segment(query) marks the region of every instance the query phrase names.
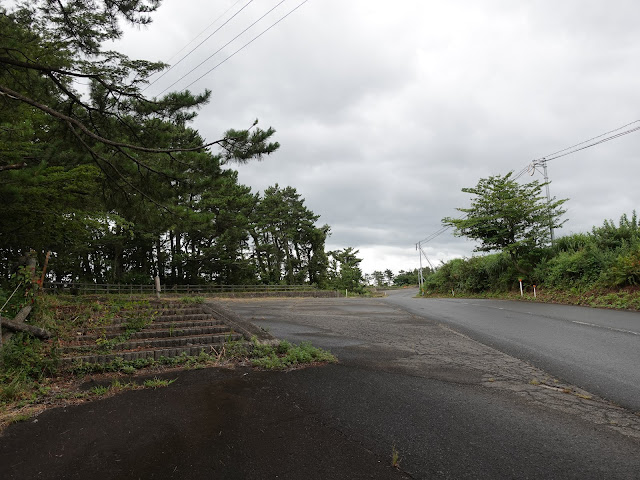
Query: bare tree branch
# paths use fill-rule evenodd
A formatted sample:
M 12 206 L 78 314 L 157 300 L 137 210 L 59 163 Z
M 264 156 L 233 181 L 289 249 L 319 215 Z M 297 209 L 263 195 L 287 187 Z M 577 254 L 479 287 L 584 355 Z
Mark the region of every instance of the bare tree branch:
M 9 170 L 15 170 L 22 169 L 27 167 L 27 164 L 23 162 L 23 163 L 14 164 L 2 166 L 0 166 L 0 171 Z

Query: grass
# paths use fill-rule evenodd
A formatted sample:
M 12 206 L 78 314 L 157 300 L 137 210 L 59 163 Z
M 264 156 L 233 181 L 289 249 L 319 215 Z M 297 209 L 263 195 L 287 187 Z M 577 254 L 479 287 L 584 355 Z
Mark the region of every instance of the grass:
M 169 367 L 182 367 L 195 369 L 232 363 L 247 365 L 269 370 L 281 370 L 293 368 L 308 364 L 329 363 L 337 362 L 336 357 L 329 352 L 313 346 L 306 341 L 297 346 L 285 340 L 273 345 L 259 344 L 255 337 L 249 345 L 243 341 L 228 341 L 218 349 L 212 349 L 208 352 L 203 348 L 199 355 L 191 356 L 184 354 L 174 357 L 161 357 L 157 360 L 149 358 L 130 361 L 123 361 L 120 357 L 109 363 L 96 363 L 76 362 L 68 370 L 75 375 L 82 375 L 100 373 L 125 373 L 129 374 L 136 370 Z
M 284 341 L 274 345 L 261 345 L 255 339 L 252 343 L 234 341 L 224 345 L 218 350 L 212 350 L 209 354 L 203 350 L 198 356 L 161 357 L 158 361 L 151 359 L 141 359 L 127 363 L 119 358 L 112 362 L 103 364 L 78 363 L 66 372 L 60 372 L 59 376 L 43 378 L 51 385 L 41 385 L 36 388 L 34 383 L 17 381 L 15 388 L 21 393 L 0 401 L 0 429 L 11 423 L 17 415 L 22 415 L 24 410 L 37 411 L 53 405 L 87 401 L 112 395 L 121 392 L 146 388 L 155 389 L 171 385 L 176 379 L 167 380 L 156 377 L 144 381 L 142 385 L 132 381 L 123 382 L 118 376 L 108 385 L 96 385 L 88 391 L 80 391 L 81 379 L 90 374 L 121 375 L 139 371 L 143 373 L 154 370 L 160 372 L 175 368 L 198 369 L 232 364 L 252 366 L 256 368 L 271 370 L 280 370 L 298 368 L 305 365 L 338 361 L 332 354 L 307 343 L 297 345 Z
M 579 288 L 567 289 L 550 289 L 538 287 L 535 298 L 532 291 L 526 291 L 522 297 L 519 291 L 501 292 L 490 292 L 470 293 L 456 290 L 456 297 L 465 298 L 480 298 L 501 299 L 547 303 L 551 303 L 614 309 L 640 311 L 640 287 L 627 287 L 620 289 L 583 289 Z M 451 297 L 450 292 L 445 294 L 432 292 L 425 294 L 425 298 L 434 298 Z
M 124 317 L 126 320 L 123 324 L 125 331 L 121 335 L 108 339 L 104 333 L 101 337 L 96 340 L 96 344 L 100 347 L 100 353 L 110 353 L 114 346 L 126 342 L 137 332 L 141 331 L 148 325 L 153 322 L 156 312 L 141 312 L 138 311 L 128 314 Z
M 276 345 L 260 345 L 254 340 L 253 345 L 251 363 L 255 366 L 270 370 L 282 370 L 305 364 L 325 362 L 336 362 L 337 360 L 331 353 L 313 346 L 309 342 L 304 342 L 299 345 L 292 344 L 287 341 L 283 341 Z
M 53 340 L 45 342 L 23 333 L 16 334 L 0 349 L 0 405 L 36 399 L 47 395 L 40 389 L 44 381 L 59 374 L 60 353 L 59 344 L 72 338 L 80 331 L 99 329 L 119 320 L 126 328 L 124 337 L 108 340 L 104 336 L 99 343 L 102 351 L 107 351 L 115 344 L 130 336 L 151 321 L 155 313 L 151 308 L 148 300 L 127 296 L 90 296 L 82 297 L 43 295 L 37 297 L 37 301 L 29 322 L 52 332 Z
M 399 464 L 400 458 L 399 453 L 395 445 L 392 446 L 391 463 L 392 467 L 397 468 L 399 468 Z
M 109 392 L 109 387 L 103 386 L 97 386 L 90 390 L 93 395 L 100 396 L 101 396 Z
M 591 400 L 592 398 L 592 396 L 584 394 L 576 393 L 575 392 L 575 396 L 577 396 L 579 398 L 587 400 Z
M 203 296 L 185 296 L 180 299 L 181 302 L 187 304 L 200 304 L 204 303 L 205 299 Z
M 155 388 L 167 387 L 171 384 L 176 381 L 176 379 L 170 380 L 166 380 L 155 377 L 153 379 L 149 379 L 144 381 L 143 387 L 157 389 Z
M 22 413 L 16 415 L 12 417 L 9 423 L 13 424 L 14 423 L 24 422 L 29 420 L 33 417 L 30 414 L 26 413 Z
M 10 424 L 28 420 L 48 406 L 63 405 L 70 403 L 83 402 L 101 398 L 105 398 L 125 391 L 147 389 L 155 389 L 167 387 L 178 379 L 162 379 L 155 377 L 146 380 L 141 384 L 131 381 L 123 381 L 119 378 L 112 379 L 110 383 L 105 385 L 97 385 L 86 391 L 82 391 L 82 380 L 78 378 L 70 383 L 66 389 L 57 388 L 55 394 L 52 392 L 45 397 L 19 402 L 12 405 L 3 405 L 0 409 L 0 430 Z

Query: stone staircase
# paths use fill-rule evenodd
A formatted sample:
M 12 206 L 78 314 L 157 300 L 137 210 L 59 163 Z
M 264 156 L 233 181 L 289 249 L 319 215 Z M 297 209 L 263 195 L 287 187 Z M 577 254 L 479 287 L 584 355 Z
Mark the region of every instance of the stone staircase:
M 197 356 L 202 352 L 211 353 L 219 351 L 226 341 L 249 340 L 250 334 L 243 322 L 219 307 L 213 308 L 206 304 L 191 305 L 178 302 L 150 302 L 149 307 L 135 312 L 139 318 L 152 320 L 141 329 L 133 333 L 128 318 L 116 318 L 108 325 L 78 331 L 76 337 L 61 344 L 62 366 L 69 366 L 78 362 L 89 363 L 109 363 L 119 358 L 125 361 L 135 361 L 141 359 L 152 359 L 157 361 L 162 357 L 170 358 L 182 355 Z

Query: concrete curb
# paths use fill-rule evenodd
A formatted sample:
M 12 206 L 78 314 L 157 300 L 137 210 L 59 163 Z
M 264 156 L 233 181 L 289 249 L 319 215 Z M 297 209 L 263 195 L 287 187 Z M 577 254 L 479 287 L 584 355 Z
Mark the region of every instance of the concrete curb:
M 269 344 L 277 343 L 277 339 L 267 332 L 242 318 L 233 312 L 214 300 L 209 300 L 202 304 L 202 310 L 221 319 L 234 331 L 242 334 L 245 339 L 249 341 L 255 336 L 260 343 Z

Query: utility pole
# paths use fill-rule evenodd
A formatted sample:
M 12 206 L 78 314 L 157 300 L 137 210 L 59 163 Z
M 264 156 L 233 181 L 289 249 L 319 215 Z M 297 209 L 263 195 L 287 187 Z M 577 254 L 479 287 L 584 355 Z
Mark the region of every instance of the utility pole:
M 420 260 L 419 282 L 420 286 L 421 295 L 424 295 L 424 282 L 422 262 L 422 257 L 423 255 L 429 265 L 432 272 L 434 271 L 433 265 L 431 263 L 422 248 L 421 243 L 423 242 L 418 242 L 416 245 L 416 249 L 419 250 Z
M 551 201 L 547 168 L 547 163 L 546 158 L 541 159 L 541 164 L 543 167 L 543 174 L 545 183 L 547 200 L 550 205 Z M 551 217 L 549 226 L 550 230 L 551 243 L 553 246 L 554 240 L 554 231 Z
M 542 166 L 547 199 L 548 204 L 550 204 L 551 200 L 547 167 L 547 160 L 543 157 L 542 159 L 533 161 L 533 162 L 530 168 L 532 167 L 532 171 L 531 176 L 535 173 L 537 166 Z M 552 246 L 554 242 L 554 232 L 552 220 L 551 215 L 549 219 L 549 225 L 551 242 Z
M 422 258 L 420 242 L 419 241 L 416 245 L 416 250 L 420 251 L 419 252 L 419 263 L 420 267 L 419 272 L 419 290 L 421 295 L 423 295 L 423 286 L 424 282 L 422 268 Z

